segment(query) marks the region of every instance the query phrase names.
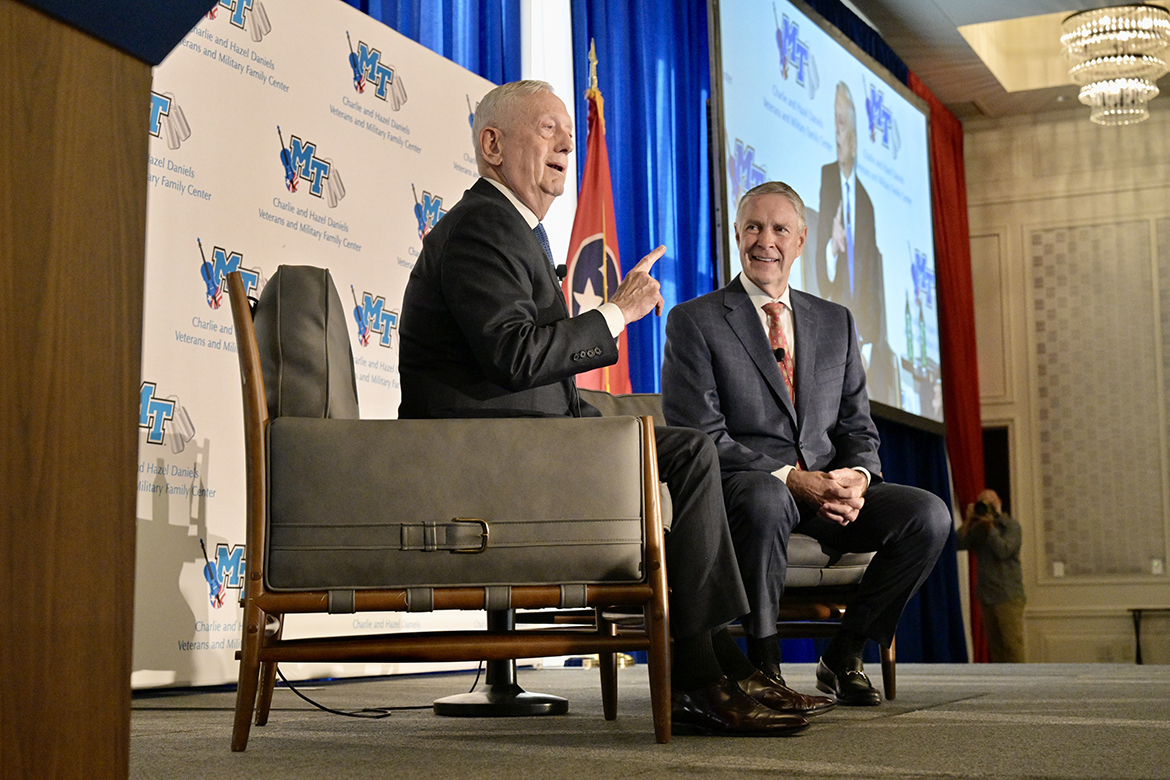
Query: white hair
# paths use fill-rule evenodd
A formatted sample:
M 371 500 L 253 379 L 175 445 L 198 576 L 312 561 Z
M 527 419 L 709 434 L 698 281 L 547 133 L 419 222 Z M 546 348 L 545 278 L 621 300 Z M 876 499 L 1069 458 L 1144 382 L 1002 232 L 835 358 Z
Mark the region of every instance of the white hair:
M 554 93 L 554 89 L 548 82 L 537 80 L 522 80 L 504 84 L 489 91 L 481 100 L 475 110 L 472 128 L 473 143 L 477 163 L 482 168 L 482 154 L 480 148 L 480 136 L 483 129 L 487 127 L 501 128 L 510 117 L 515 99 L 544 92 Z

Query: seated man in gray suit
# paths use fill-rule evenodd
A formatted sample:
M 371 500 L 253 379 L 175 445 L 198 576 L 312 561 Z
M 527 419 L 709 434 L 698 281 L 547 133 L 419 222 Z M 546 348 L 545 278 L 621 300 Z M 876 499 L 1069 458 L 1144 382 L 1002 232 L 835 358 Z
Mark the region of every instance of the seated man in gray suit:
M 489 92 L 478 105 L 472 130 L 480 178 L 429 232 L 404 293 L 400 329 L 401 418 L 544 416 L 598 416 L 598 411 L 581 400 L 574 381 L 575 374 L 617 362 L 616 336 L 629 324 L 663 305 L 658 283 L 648 272 L 665 248 L 660 246 L 631 269 L 606 305 L 570 319 L 540 221 L 565 187 L 573 124 L 563 103 L 543 81 L 508 83 Z M 804 717 L 833 703 L 775 687 L 740 654 L 735 665 L 720 664 L 712 647 L 712 630 L 744 614 L 748 609 L 727 524 L 715 451 L 708 437 L 693 430 L 656 427 L 659 473 L 670 488 L 675 513 L 665 544 L 671 610 L 673 715 L 676 726 L 729 735 L 782 735 L 798 732 L 809 725 Z
M 788 279 L 793 262 L 802 252 L 807 234 L 802 199 L 788 185 L 771 181 L 749 191 L 740 200 L 735 229 L 743 272 L 724 288 L 675 307 L 669 314 L 662 381 L 664 412 L 668 424 L 694 427 L 709 434 L 718 448 L 729 525 L 752 612 L 742 620 L 748 639 L 748 657 L 759 669 L 780 683 L 777 606 L 785 581 L 788 537 L 795 529 L 841 551 L 877 551 L 852 602 L 817 667 L 817 687 L 846 705 L 877 705 L 881 697 L 864 673 L 861 655 L 867 638 L 889 646 L 903 608 L 929 574 L 951 530 L 951 516 L 942 500 L 923 490 L 883 482 L 878 454 L 878 435 L 870 415 L 865 376 L 853 318 L 847 308 L 789 288 Z

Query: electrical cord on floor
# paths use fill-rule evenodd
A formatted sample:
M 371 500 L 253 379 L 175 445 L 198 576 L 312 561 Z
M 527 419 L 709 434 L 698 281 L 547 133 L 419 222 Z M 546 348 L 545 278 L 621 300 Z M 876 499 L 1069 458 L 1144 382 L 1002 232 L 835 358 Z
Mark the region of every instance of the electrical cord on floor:
M 477 685 L 484 667 L 484 661 L 481 660 L 477 667 L 477 672 L 476 677 L 468 693 L 473 693 Z
M 276 671 L 277 675 L 287 688 L 300 698 L 312 706 L 323 711 L 333 714 L 349 717 L 371 719 L 379 719 L 389 717 L 396 711 L 432 709 L 432 705 L 412 705 L 369 708 L 347 711 L 330 708 L 315 701 L 301 692 L 288 681 L 278 667 Z
M 312 706 L 325 712 L 342 716 L 369 719 L 380 719 L 389 717 L 396 711 L 420 710 L 431 709 L 433 705 L 411 705 L 368 708 L 347 711 L 334 709 L 321 704 L 308 697 L 291 684 L 277 666 L 276 671 L 277 675 L 287 688 L 300 698 Z M 476 677 L 469 692 L 474 692 L 483 669 L 482 660 L 477 668 Z

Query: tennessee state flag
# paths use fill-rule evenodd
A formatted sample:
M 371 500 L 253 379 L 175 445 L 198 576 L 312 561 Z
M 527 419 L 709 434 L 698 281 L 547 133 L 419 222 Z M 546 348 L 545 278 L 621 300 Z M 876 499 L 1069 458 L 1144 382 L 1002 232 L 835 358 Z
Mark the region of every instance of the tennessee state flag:
M 609 301 L 621 281 L 612 187 L 605 136 L 602 97 L 595 80 L 585 94 L 588 103 L 588 124 L 585 168 L 568 253 L 568 272 L 562 285 L 571 316 L 576 316 Z M 619 394 L 631 392 L 625 330 L 619 337 L 619 358 L 616 364 L 577 375 L 577 386 Z

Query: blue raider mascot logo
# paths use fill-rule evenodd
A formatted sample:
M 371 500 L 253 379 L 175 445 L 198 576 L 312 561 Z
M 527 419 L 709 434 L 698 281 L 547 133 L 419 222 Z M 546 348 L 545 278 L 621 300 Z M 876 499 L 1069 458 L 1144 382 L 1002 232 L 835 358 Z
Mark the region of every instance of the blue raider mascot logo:
M 176 101 L 172 93 L 159 93 L 151 91 L 151 107 L 149 133 L 154 137 L 163 137 L 169 149 L 176 150 L 191 136 L 191 130 L 183 111 Z
M 292 134 L 286 148 L 281 128 L 277 126 L 278 136 L 280 143 L 280 160 L 284 170 L 284 180 L 286 189 L 291 193 L 296 193 L 302 182 L 308 182 L 308 192 L 315 197 L 325 199 L 330 208 L 335 208 L 345 195 L 345 189 L 338 172 L 331 159 L 318 157 L 316 144 Z
M 194 439 L 195 427 L 186 409 L 182 405 L 177 395 L 172 395 L 166 398 L 157 396 L 157 386 L 155 382 L 143 381 L 140 388 L 140 417 L 138 427 L 146 430 L 147 443 L 158 445 L 169 443 L 172 453 L 177 454 L 183 451 L 187 443 Z
M 213 247 L 211 263 L 207 259 L 200 240 L 197 236 L 197 242 L 201 257 L 200 274 L 205 290 L 207 303 L 210 309 L 215 310 L 222 306 L 227 274 L 236 271 L 240 271 L 247 295 L 252 296 L 264 286 L 264 280 L 260 271 L 242 267 L 243 255 L 237 251 L 230 252 L 219 246 Z
M 351 70 L 353 87 L 358 94 L 365 94 L 367 87 L 373 86 L 373 95 L 381 100 L 390 104 L 394 111 L 399 111 L 408 99 L 401 77 L 396 77 L 395 69 L 386 62 L 380 50 L 372 47 L 359 39 L 356 52 L 348 31 L 346 35 L 349 46 L 349 65 Z
M 741 196 L 749 190 L 763 183 L 767 180 L 766 168 L 755 164 L 755 149 L 738 138 L 734 142 L 734 149 L 728 160 L 728 170 L 732 191 L 732 203 L 737 204 Z
M 207 19 L 215 20 L 220 8 L 227 9 L 230 24 L 240 29 L 248 31 L 253 42 L 259 43 L 272 29 L 265 7 L 260 0 L 219 0 L 218 5 L 212 7 L 207 14 Z
M 399 318 L 399 311 L 387 308 L 385 298 L 364 291 L 360 304 L 353 286 L 351 284 L 351 295 L 354 301 L 353 315 L 357 322 L 359 343 L 364 347 L 368 347 L 373 335 L 377 334 L 379 346 L 392 349 L 396 337 Z
M 417 190 L 412 182 L 412 191 L 415 200 L 414 213 L 417 222 L 419 238 L 423 239 L 440 219 L 448 212 L 442 208 L 443 199 L 432 195 L 424 190 L 421 203 L 418 197 Z
M 784 14 L 781 20 L 776 20 L 776 37 L 779 53 L 781 75 L 784 80 L 789 80 L 790 72 L 794 77 L 796 84 L 807 89 L 810 99 L 814 98 L 819 85 L 819 78 L 815 58 L 806 41 L 799 39 L 799 24 Z M 774 20 L 776 12 L 774 5 Z
M 923 251 L 914 247 L 912 251 L 912 258 L 911 273 L 916 297 L 920 298 L 926 306 L 934 306 L 933 295 L 936 285 L 936 280 L 933 268 L 928 265 L 928 255 Z
M 900 136 L 897 124 L 892 112 L 884 101 L 884 92 L 872 84 L 866 84 L 866 108 L 870 141 L 874 143 L 880 143 L 884 148 L 889 149 L 896 160 L 900 148 Z
M 200 539 L 205 565 L 202 573 L 209 588 L 209 604 L 216 609 L 222 608 L 226 600 L 228 589 L 240 590 L 244 581 L 246 557 L 244 545 L 233 545 L 230 549 L 226 543 L 217 543 L 214 561 L 209 559 L 204 539 Z

